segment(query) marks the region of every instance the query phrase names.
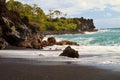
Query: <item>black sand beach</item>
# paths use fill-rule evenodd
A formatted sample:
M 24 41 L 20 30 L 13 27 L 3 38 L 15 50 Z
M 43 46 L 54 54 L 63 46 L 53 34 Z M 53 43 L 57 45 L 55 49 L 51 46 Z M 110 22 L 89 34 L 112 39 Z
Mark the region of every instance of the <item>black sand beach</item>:
M 28 60 L 16 59 L 12 60 L 14 59 L 8 59 L 8 62 L 7 59 L 3 58 L 1 58 L 0 61 L 0 80 L 120 80 L 120 72 L 115 72 L 107 70 L 99 69 L 94 67 L 84 66 L 80 66 L 76 65 L 68 64 L 67 63 L 62 65 L 63 64 L 59 65 L 52 65 L 53 64 L 54 63 L 48 63 L 51 64 L 51 65 L 40 65 L 42 63 L 39 63 L 39 65 L 30 64 L 27 64 L 27 62 L 30 63 L 30 61 Z M 26 61 L 25 62 L 25 63 L 22 62 Z M 16 62 L 18 61 L 19 63 Z M 21 60 L 21 64 L 20 62 Z

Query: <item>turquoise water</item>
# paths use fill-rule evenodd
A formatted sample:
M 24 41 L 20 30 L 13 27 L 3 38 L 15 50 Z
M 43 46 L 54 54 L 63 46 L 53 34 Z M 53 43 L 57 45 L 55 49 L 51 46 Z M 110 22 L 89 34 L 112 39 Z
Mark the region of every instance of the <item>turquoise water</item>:
M 102 29 L 97 32 L 91 32 L 93 33 L 86 32 L 86 34 L 75 34 L 71 35 L 73 34 L 59 35 L 55 37 L 61 40 L 67 40 L 74 41 L 80 44 L 80 45 L 89 46 L 93 46 L 97 45 L 102 46 L 120 46 L 120 28 L 110 28 L 108 29 Z

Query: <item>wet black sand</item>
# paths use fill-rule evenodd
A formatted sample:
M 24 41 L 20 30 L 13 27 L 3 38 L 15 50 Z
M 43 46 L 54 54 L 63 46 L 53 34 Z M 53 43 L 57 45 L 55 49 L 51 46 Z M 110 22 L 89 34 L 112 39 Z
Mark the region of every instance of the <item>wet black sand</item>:
M 0 80 L 120 80 L 120 72 L 114 72 L 109 70 L 105 70 L 93 67 L 87 66 L 83 66 L 73 65 L 69 63 L 62 64 L 58 65 L 59 63 L 52 65 L 54 63 L 48 62 L 50 63 L 45 63 L 44 65 L 40 62 L 35 62 L 31 60 L 30 62 L 30 60 L 16 59 L 12 59 L 0 58 Z M 34 64 L 34 63 L 38 63 L 39 64 Z M 30 63 L 31 61 L 31 65 Z

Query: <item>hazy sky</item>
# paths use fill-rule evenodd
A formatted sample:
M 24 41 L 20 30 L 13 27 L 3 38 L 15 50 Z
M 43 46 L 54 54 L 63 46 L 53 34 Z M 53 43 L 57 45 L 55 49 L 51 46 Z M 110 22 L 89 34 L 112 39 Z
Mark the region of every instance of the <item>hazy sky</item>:
M 94 20 L 95 26 L 98 28 L 114 27 L 120 27 L 120 0 L 18 0 L 16 1 L 20 1 L 24 3 L 30 4 L 33 5 L 31 4 L 36 4 L 42 8 L 47 15 L 49 9 L 50 11 L 51 9 L 56 10 L 56 9 L 61 11 L 68 14 L 66 15 L 69 17 L 80 17 L 82 16 L 86 18 L 93 18 Z

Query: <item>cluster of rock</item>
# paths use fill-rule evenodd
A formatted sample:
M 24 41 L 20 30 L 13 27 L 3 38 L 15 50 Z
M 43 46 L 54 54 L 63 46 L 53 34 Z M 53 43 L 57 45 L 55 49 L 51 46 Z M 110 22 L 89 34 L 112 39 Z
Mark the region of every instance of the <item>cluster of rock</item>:
M 26 40 L 21 42 L 17 44 L 18 47 L 31 48 L 38 49 L 42 49 L 42 45 L 41 44 L 43 37 L 42 35 L 32 34 L 34 35 L 30 35 Z
M 43 36 L 41 35 L 33 35 L 32 37 L 28 38 L 29 39 L 18 44 L 19 47 L 30 48 L 38 49 L 42 49 L 43 47 L 57 45 L 78 45 L 76 46 L 80 45 L 75 42 L 68 41 L 66 40 L 58 42 L 56 40 L 54 37 L 50 37 L 46 40 L 43 40 Z
M 66 40 L 64 40 L 57 42 L 56 41 L 54 37 L 49 37 L 47 41 L 48 41 L 50 45 L 55 45 L 53 44 L 58 45 L 74 45 L 78 46 L 80 45 L 75 42 L 70 41 Z

